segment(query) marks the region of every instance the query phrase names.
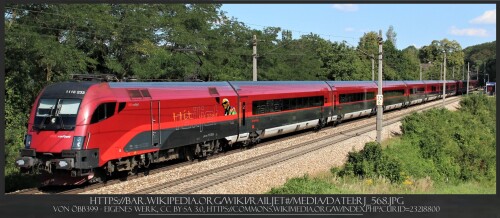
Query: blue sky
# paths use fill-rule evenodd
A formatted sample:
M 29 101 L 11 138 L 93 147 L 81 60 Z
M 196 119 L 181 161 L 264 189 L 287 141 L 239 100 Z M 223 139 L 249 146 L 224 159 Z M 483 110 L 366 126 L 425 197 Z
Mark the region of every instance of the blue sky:
M 496 40 L 496 4 L 490 4 L 224 4 L 221 10 L 226 12 L 227 16 L 236 18 L 251 28 L 261 30 L 267 26 L 279 27 L 292 31 L 293 39 L 312 32 L 332 41 L 346 41 L 352 45 L 357 45 L 360 37 L 366 32 L 382 30 L 385 39 L 385 33 L 391 24 L 397 34 L 397 49 L 403 49 L 413 44 L 418 48 L 429 44 L 434 40 L 440 40 L 446 38 L 450 40 L 456 40 L 464 48 L 469 46 Z

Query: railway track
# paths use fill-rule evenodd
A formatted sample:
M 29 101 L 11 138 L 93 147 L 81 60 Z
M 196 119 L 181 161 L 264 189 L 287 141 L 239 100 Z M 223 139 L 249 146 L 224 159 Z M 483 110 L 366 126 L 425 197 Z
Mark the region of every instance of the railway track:
M 334 136 L 326 136 L 309 141 L 297 144 L 293 146 L 278 150 L 234 163 L 213 169 L 158 185 L 149 187 L 132 192 L 132 194 L 157 194 L 160 189 L 162 193 L 181 194 L 191 194 L 222 183 L 260 170 L 280 163 L 312 152 L 331 145 L 348 139 L 355 136 L 370 132 L 375 130 L 375 121 L 362 127 L 354 127 L 348 130 Z M 390 125 L 397 122 L 402 121 L 400 120 L 408 114 L 406 114 L 392 118 L 383 122 L 384 126 Z M 430 109 L 436 107 L 438 107 L 442 104 L 433 104 L 421 109 L 421 111 Z M 460 100 L 460 98 L 454 98 L 446 102 L 446 105 Z M 197 180 L 205 180 L 202 182 L 197 182 Z M 206 180 L 208 177 L 208 183 Z
M 155 191 L 163 189 L 167 187 L 176 187 L 184 185 L 198 179 L 209 176 L 213 176 L 233 169 L 237 166 L 244 166 L 255 163 L 256 161 L 270 159 L 274 156 L 278 156 L 285 153 L 288 157 L 277 159 L 266 164 L 259 164 L 229 175 L 221 178 L 212 179 L 210 183 L 199 185 L 195 187 L 181 188 L 170 193 L 192 193 L 206 188 L 259 170 L 290 159 L 300 156 L 300 152 L 292 153 L 286 153 L 300 148 L 308 145 L 320 143 L 325 140 L 334 140 L 330 144 L 345 140 L 357 134 L 362 134 L 360 131 L 365 128 L 354 127 L 335 136 L 329 136 L 320 138 L 302 143 L 266 154 L 261 155 L 251 159 L 244 160 L 225 166 L 210 170 L 205 171 L 201 173 L 171 181 L 158 186 L 150 187 L 130 193 L 141 194 L 154 193 Z M 185 161 L 181 162 L 177 162 L 168 162 L 159 164 L 151 169 L 139 171 L 137 174 L 125 176 L 121 175 L 113 177 L 107 181 L 99 183 L 74 187 L 53 187 L 31 188 L 6 194 L 77 194 L 128 181 L 132 181 L 148 175 L 152 175 L 185 166 L 197 163 L 199 161 Z M 302 137 L 311 133 L 310 129 L 293 134 L 288 134 L 268 139 L 253 147 L 262 147 L 272 143 L 279 143 L 279 141 Z M 240 151 L 243 149 L 235 149 L 210 157 L 210 159 L 223 157 Z M 372 118 L 368 117 L 362 117 L 347 123 L 351 124 L 363 121 Z M 459 97 L 447 98 L 447 104 L 459 101 Z M 424 110 L 440 105 L 433 101 Z M 319 149 L 325 146 L 320 146 L 312 148 L 308 152 L 302 153 L 302 155 Z M 384 125 L 389 125 L 391 121 L 384 121 Z M 374 126 L 375 122 L 370 122 L 369 126 Z M 389 115 L 396 111 L 392 111 L 385 114 Z M 373 128 L 364 131 L 371 131 Z M 399 119 L 405 115 L 398 117 Z
M 9 195 L 26 194 L 26 195 L 31 194 L 29 195 L 40 194 L 44 194 L 44 192 L 40 191 L 39 188 L 30 188 L 28 189 L 18 190 L 18 191 L 7 193 L 5 194 Z

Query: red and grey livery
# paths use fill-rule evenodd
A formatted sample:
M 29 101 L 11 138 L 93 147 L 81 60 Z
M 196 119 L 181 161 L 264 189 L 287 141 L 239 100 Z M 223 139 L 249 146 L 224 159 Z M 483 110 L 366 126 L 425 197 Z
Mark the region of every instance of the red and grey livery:
M 138 168 L 147 167 L 152 163 L 175 159 L 189 159 L 201 158 L 214 154 L 234 145 L 247 145 L 257 143 L 262 139 L 296 131 L 313 128 L 318 129 L 332 122 L 337 123 L 347 120 L 376 113 L 376 105 L 377 83 L 369 81 L 291 81 L 269 82 L 157 82 L 143 83 L 139 82 L 119 83 L 67 82 L 54 84 L 47 87 L 39 94 L 31 111 L 25 142 L 25 148 L 21 150 L 21 156 L 16 161 L 16 165 L 26 172 L 35 173 L 40 172 L 52 178 L 48 183 L 59 184 L 77 184 L 88 181 L 98 180 L 102 176 L 121 171 L 131 171 Z M 405 107 L 440 98 L 442 94 L 443 81 L 383 81 L 384 111 Z M 463 81 L 446 81 L 447 95 L 464 94 L 465 90 Z M 236 115 L 226 115 L 221 103 L 223 99 L 236 109 Z

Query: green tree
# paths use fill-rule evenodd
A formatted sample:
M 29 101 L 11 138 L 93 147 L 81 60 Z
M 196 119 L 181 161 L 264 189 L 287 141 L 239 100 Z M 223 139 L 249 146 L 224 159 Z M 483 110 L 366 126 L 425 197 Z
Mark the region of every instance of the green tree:
M 397 34 L 394 30 L 394 27 L 391 25 L 390 25 L 386 33 L 386 37 L 388 41 L 390 41 L 395 47 L 396 45 L 396 38 Z
M 412 46 L 410 46 L 402 50 L 402 56 L 401 58 L 403 62 L 401 62 L 402 67 L 403 71 L 401 74 L 403 80 L 419 80 L 420 78 L 419 74 L 420 72 L 420 60 L 418 56 L 419 55 L 419 51 L 416 47 Z
M 473 46 L 468 47 L 463 50 L 465 58 L 465 64 L 470 63 L 471 71 L 475 71 L 474 69 L 479 68 L 479 72 L 482 72 L 481 76 L 484 78 L 484 72 L 486 72 L 489 76 L 490 81 L 496 81 L 496 41 L 492 41 L 494 42 L 485 43 Z M 480 77 L 481 84 L 484 80 Z

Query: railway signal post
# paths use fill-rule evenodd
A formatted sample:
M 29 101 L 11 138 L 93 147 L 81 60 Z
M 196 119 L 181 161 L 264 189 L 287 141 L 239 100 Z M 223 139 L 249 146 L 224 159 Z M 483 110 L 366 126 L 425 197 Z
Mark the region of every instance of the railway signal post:
M 377 135 L 376 139 L 378 143 L 381 143 L 382 135 L 382 128 L 383 110 L 383 106 L 382 108 L 383 103 L 382 84 L 383 86 L 382 79 L 382 42 L 383 44 L 382 37 L 382 30 L 380 30 L 379 33 L 379 39 L 378 37 L 379 43 L 379 51 L 378 62 L 379 60 L 378 69 L 378 86 L 377 103 L 376 101 L 377 107 L 377 116 L 376 125 Z
M 253 35 L 253 55 L 252 53 L 253 59 L 253 81 L 257 81 L 257 40 L 256 35 Z

